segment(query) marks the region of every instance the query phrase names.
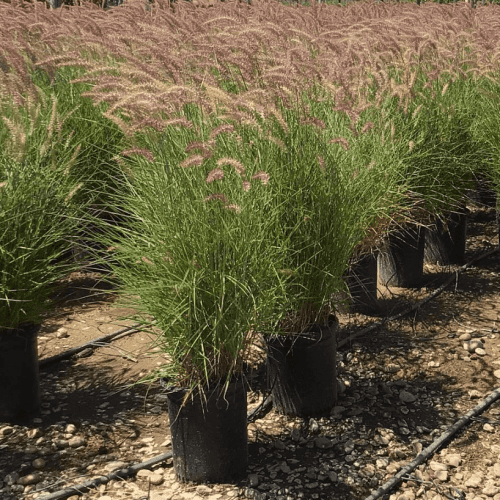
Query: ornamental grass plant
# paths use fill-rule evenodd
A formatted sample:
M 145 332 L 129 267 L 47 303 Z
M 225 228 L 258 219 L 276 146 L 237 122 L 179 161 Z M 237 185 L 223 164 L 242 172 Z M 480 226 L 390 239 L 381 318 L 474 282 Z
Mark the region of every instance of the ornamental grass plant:
M 104 224 L 105 242 L 113 256 L 113 278 L 121 287 L 125 304 L 142 311 L 146 322 L 154 316 L 158 343 L 171 357 L 171 363 L 154 376 L 172 376 L 179 384 L 194 387 L 230 377 L 241 370 L 254 334 L 299 334 L 314 323 L 325 324 L 338 305 L 335 300 L 345 288 L 343 277 L 354 249 L 374 221 L 390 215 L 402 194 L 397 148 L 382 147 L 379 140 L 364 127 L 365 139 L 353 143 L 352 151 L 340 137 L 349 129 L 340 113 L 330 112 L 327 124 L 301 109 L 275 108 L 271 118 L 247 114 L 246 125 L 228 115 L 226 122 L 212 121 L 195 105 L 187 105 L 182 118 L 174 119 L 161 133 L 153 129 L 135 134 L 133 147 L 122 152 L 122 167 L 126 175 L 124 187 L 115 192 L 116 214 L 125 218 L 125 227 Z
M 0 125 L 0 329 L 11 329 L 27 322 L 39 324 L 48 308 L 54 283 L 77 267 L 60 258 L 69 250 L 76 227 L 81 226 L 84 204 L 75 201 L 75 194 L 86 184 L 73 169 L 80 148 L 63 133 L 66 116 L 58 114 L 56 98 L 44 103 L 41 97 L 41 104 L 28 102 L 26 107 L 0 105 L 2 116 Z

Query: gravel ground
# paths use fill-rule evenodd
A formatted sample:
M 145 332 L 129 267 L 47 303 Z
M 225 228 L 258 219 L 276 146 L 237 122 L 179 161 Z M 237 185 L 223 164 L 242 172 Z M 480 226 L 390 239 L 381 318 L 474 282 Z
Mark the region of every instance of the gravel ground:
M 461 274 L 457 283 L 404 319 L 391 322 L 343 346 L 338 353 L 340 397 L 329 418 L 310 419 L 292 418 L 277 414 L 274 410 L 249 426 L 249 477 L 235 484 L 178 484 L 174 476 L 170 458 L 125 480 L 114 480 L 76 498 L 108 500 L 149 498 L 155 500 L 254 498 L 259 499 L 362 499 L 368 497 L 460 417 L 466 414 L 500 385 L 500 326 L 500 256 L 495 253 Z M 137 377 L 162 362 L 162 353 L 150 346 L 151 338 L 143 332 L 96 350 L 92 356 L 60 363 L 41 371 L 42 411 L 36 418 L 15 425 L 0 422 L 0 500 L 33 499 L 167 452 L 171 449 L 164 391 L 160 385 L 130 385 Z M 457 434 L 390 493 L 390 500 L 435 499 L 500 500 L 500 434 L 498 430 L 500 407 L 496 402 Z M 39 349 L 43 358 L 120 328 L 110 304 L 85 293 L 64 303 L 58 312 L 43 325 Z M 380 315 L 393 314 L 426 297 L 456 271 L 457 267 L 426 266 L 426 285 L 418 290 L 379 288 Z M 471 215 L 466 260 L 494 247 L 498 242 L 493 210 L 480 210 Z M 265 398 L 264 353 L 259 353 L 248 377 L 251 390 L 248 395 L 249 410 L 256 407 Z M 381 318 L 345 312 L 339 315 L 341 340 Z

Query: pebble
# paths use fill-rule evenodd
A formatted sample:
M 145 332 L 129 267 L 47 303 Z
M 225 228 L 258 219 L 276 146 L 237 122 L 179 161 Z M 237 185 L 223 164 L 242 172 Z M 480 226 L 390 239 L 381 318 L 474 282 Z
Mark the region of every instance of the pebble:
M 125 462 L 119 461 L 114 461 L 109 463 L 105 466 L 105 468 L 106 470 L 111 472 L 127 467 L 127 465 Z
M 209 486 L 202 484 L 201 484 L 196 487 L 196 492 L 197 494 L 202 496 L 206 496 L 210 495 L 213 491 Z
M 286 448 L 286 446 L 284 442 L 280 440 L 276 440 L 274 443 L 274 447 L 278 450 L 285 450 Z
M 165 478 L 161 475 L 152 473 L 148 478 L 150 483 L 154 485 L 159 485 L 163 483 L 164 479 Z
M 495 429 L 491 424 L 487 423 L 483 425 L 483 430 L 487 432 L 491 433 L 495 432 Z
M 328 449 L 333 448 L 334 444 L 332 440 L 326 437 L 322 436 L 318 437 L 314 441 L 316 447 L 322 449 Z
M 492 468 L 492 472 L 495 477 L 500 478 L 500 463 L 495 463 Z
M 492 497 L 499 493 L 500 489 L 500 488 L 493 483 L 489 482 L 488 482 L 484 488 L 482 490 L 482 494 L 483 494 L 489 497 Z
M 0 436 L 7 436 L 13 433 L 14 432 L 14 428 L 11 426 L 5 426 L 1 428 L 0 429 Z
M 448 472 L 445 470 L 437 470 L 434 475 L 436 479 L 441 480 L 439 481 L 446 482 L 448 479 Z
M 459 466 L 462 462 L 462 457 L 458 454 L 447 454 L 445 459 L 448 465 L 455 468 Z
M 434 461 L 431 461 L 429 464 L 430 468 L 434 471 L 446 471 L 449 469 L 449 465 Z
M 398 498 L 398 500 L 415 500 L 416 496 L 415 493 L 411 490 L 407 490 L 401 494 Z
M 476 390 L 471 390 L 470 392 L 469 390 L 469 395 L 470 399 L 478 399 L 483 397 L 483 395 L 480 391 Z
M 11 485 L 15 484 L 19 477 L 19 474 L 16 472 L 12 472 L 4 477 L 4 481 L 7 485 Z
M 486 355 L 486 351 L 482 348 L 476 348 L 474 352 L 479 356 L 484 356 Z
M 76 431 L 76 426 L 73 424 L 69 424 L 65 427 L 65 431 L 63 431 L 67 434 L 74 434 Z
M 471 340 L 472 337 L 470 333 L 464 333 L 459 336 L 459 340 L 463 341 L 467 341 Z
M 479 474 L 475 473 L 467 480 L 466 479 L 465 486 L 468 487 L 476 488 L 483 484 L 483 476 Z
M 467 342 L 464 342 L 463 346 L 464 350 L 469 351 L 467 352 L 473 353 L 478 348 L 483 348 L 483 344 L 479 339 L 474 339 Z
M 77 448 L 86 444 L 86 439 L 80 436 L 75 436 L 68 441 L 68 445 L 73 448 Z
M 259 476 L 256 474 L 252 474 L 248 475 L 249 486 L 252 488 L 256 488 L 259 484 Z
M 56 333 L 57 338 L 60 339 L 69 337 L 68 331 L 66 328 L 62 327 L 58 329 Z
M 41 481 L 41 477 L 38 473 L 34 473 L 26 476 L 22 477 L 17 480 L 17 484 L 25 486 L 37 483 Z
M 418 398 L 406 390 L 402 390 L 401 392 L 400 390 L 399 397 L 400 401 L 406 404 L 415 402 L 417 399 Z
M 309 423 L 309 432 L 313 434 L 318 433 L 320 429 L 319 430 L 319 425 L 317 421 L 315 419 L 311 419 Z
M 329 471 L 327 474 L 328 478 L 331 482 L 337 482 L 338 480 L 338 475 L 337 473 L 333 471 Z
M 32 463 L 33 467 L 37 469 L 42 469 L 46 466 L 46 462 L 45 460 L 41 458 L 36 458 Z
M 40 429 L 36 428 L 28 430 L 26 434 L 28 438 L 33 439 L 35 439 L 41 436 L 41 432 Z

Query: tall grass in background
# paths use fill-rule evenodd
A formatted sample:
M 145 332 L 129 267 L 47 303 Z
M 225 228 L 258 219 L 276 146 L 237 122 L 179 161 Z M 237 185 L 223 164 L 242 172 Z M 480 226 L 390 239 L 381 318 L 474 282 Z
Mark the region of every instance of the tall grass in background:
M 48 128 L 31 117 L 31 110 L 57 96 L 57 110 L 67 116 L 50 153 L 27 163 L 32 167 L 55 158 L 58 176 L 71 150 L 68 183 L 86 182 L 71 198 L 93 217 L 89 243 L 95 234 L 111 251 L 116 280 L 143 311 L 155 317 L 163 334 L 158 338 L 172 354 L 173 370 L 188 385 L 240 370 L 251 331 L 294 332 L 315 321 L 323 321 L 336 309 L 331 297 L 343 289 L 342 276 L 353 253 L 370 251 L 387 231 L 406 222 L 426 223 L 430 215 L 456 209 L 475 169 L 491 166 L 495 139 L 481 134 L 476 109 L 478 88 L 499 64 L 498 13 L 488 7 L 473 9 L 463 6 L 358 3 L 347 8 L 315 4 L 310 7 L 287 6 L 277 2 L 215 2 L 211 8 L 158 1 L 148 10 L 134 2 L 105 13 L 88 5 L 52 12 L 25 3 L 22 8 L 0 4 L 0 15 L 10 26 L 0 40 L 0 85 L 3 95 L 27 109 L 25 125 L 36 131 L 32 144 L 45 144 Z M 5 162 L 18 171 L 17 148 L 4 149 Z M 67 226 L 75 234 L 81 234 L 81 227 Z
M 499 208 L 500 190 L 500 118 L 499 114 L 500 100 L 500 76 L 497 72 L 496 78 L 486 79 L 480 81 L 476 89 L 476 94 L 473 104 L 476 114 L 471 130 L 476 140 L 483 143 L 487 152 L 485 156 L 485 164 L 479 173 L 485 176 L 491 184 L 497 195 L 497 209 Z
M 54 283 L 75 268 L 62 258 L 71 247 L 76 229 L 82 225 L 85 203 L 75 201 L 76 195 L 85 183 L 84 179 L 72 171 L 80 148 L 63 131 L 68 115 L 60 115 L 57 111 L 57 102 L 55 98 L 48 100 L 41 99 L 39 103 L 30 103 L 24 108 L 11 105 L 0 105 L 2 116 L 0 125 L 0 327 L 5 328 L 14 328 L 25 322 L 40 323 L 48 307 Z

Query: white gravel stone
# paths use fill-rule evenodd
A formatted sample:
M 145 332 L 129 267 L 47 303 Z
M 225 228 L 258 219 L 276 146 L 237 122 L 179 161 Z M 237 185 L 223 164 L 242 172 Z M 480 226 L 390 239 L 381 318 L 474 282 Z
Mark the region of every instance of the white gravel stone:
M 401 494 L 398 498 L 398 500 L 415 500 L 416 496 L 415 493 L 411 490 L 407 490 Z
M 500 378 L 500 370 L 495 370 L 493 373 L 493 374 L 496 378 Z
M 28 485 L 35 484 L 41 481 L 41 475 L 38 473 L 35 473 L 22 477 L 17 480 L 17 484 L 25 486 Z
M 399 397 L 400 401 L 406 404 L 415 402 L 417 399 L 418 398 L 406 390 L 402 390 L 401 392 L 400 390 Z
M 488 482 L 484 488 L 482 490 L 482 494 L 488 496 L 488 497 L 492 497 L 499 493 L 500 492 L 500 488 L 493 483 L 492 482 Z
M 332 440 L 326 437 L 322 436 L 318 437 L 314 441 L 316 447 L 322 449 L 329 449 L 333 447 L 334 445 Z
M 107 464 L 105 467 L 106 470 L 111 472 L 117 470 L 121 469 L 126 467 L 128 465 L 124 462 L 120 461 L 115 461 Z
M 31 429 L 27 431 L 27 437 L 31 439 L 35 439 L 41 436 L 41 432 L 40 429 L 36 428 L 35 429 Z
M 12 472 L 4 477 L 4 481 L 7 485 L 11 485 L 15 484 L 19 477 L 19 474 L 16 472 Z
M 475 352 L 475 350 L 479 348 L 483 348 L 483 344 L 480 340 L 476 339 L 472 339 L 472 340 L 464 344 L 464 348 L 470 352 L 471 353 Z
M 446 482 L 448 479 L 448 472 L 445 470 L 439 470 L 435 472 L 435 478 L 441 480 L 439 481 Z
M 478 473 L 474 473 L 470 478 L 466 480 L 465 485 L 467 487 L 477 488 L 478 487 L 483 484 L 483 477 L 482 475 Z
M 483 397 L 483 395 L 480 391 L 476 390 L 472 390 L 470 391 L 469 392 L 469 397 L 472 399 L 478 399 Z
M 252 488 L 256 488 L 259 484 L 259 475 L 255 474 L 252 474 L 248 475 L 249 486 Z
M 431 461 L 429 465 L 432 470 L 435 471 L 446 471 L 449 469 L 449 465 L 434 461 Z
M 86 444 L 86 439 L 81 436 L 75 436 L 68 441 L 68 445 L 73 448 L 77 448 Z
M 7 436 L 13 433 L 14 432 L 14 428 L 11 426 L 5 426 L 1 428 L 0 429 L 0 436 Z
M 500 477 L 500 463 L 495 463 L 491 469 L 494 476 L 498 478 Z
M 163 483 L 164 479 L 165 478 L 161 475 L 152 473 L 148 478 L 150 483 L 154 485 L 159 485 Z
M 462 463 L 462 459 L 461 455 L 457 454 L 450 454 L 446 455 L 445 459 L 448 465 L 452 467 L 458 467 Z
M 45 460 L 41 458 L 36 458 L 32 463 L 33 467 L 37 469 L 42 469 L 46 466 L 46 462 Z
M 203 496 L 207 496 L 214 492 L 213 491 L 209 486 L 203 484 L 196 486 L 196 492 L 197 494 Z
M 66 328 L 62 327 L 58 329 L 56 333 L 57 338 L 60 339 L 69 337 L 68 331 Z
M 65 427 L 65 431 L 63 431 L 67 434 L 74 434 L 76 431 L 76 426 L 73 424 L 69 424 Z
M 464 341 L 468 341 L 472 338 L 470 333 L 464 333 L 460 335 L 459 340 Z
M 491 424 L 487 423 L 483 425 L 483 430 L 487 432 L 491 433 L 495 432 L 495 429 Z
M 474 352 L 479 356 L 485 356 L 487 354 L 485 350 L 482 348 L 476 348 Z
M 329 471 L 327 474 L 328 478 L 331 482 L 336 482 L 338 481 L 338 477 L 337 473 L 333 471 Z

